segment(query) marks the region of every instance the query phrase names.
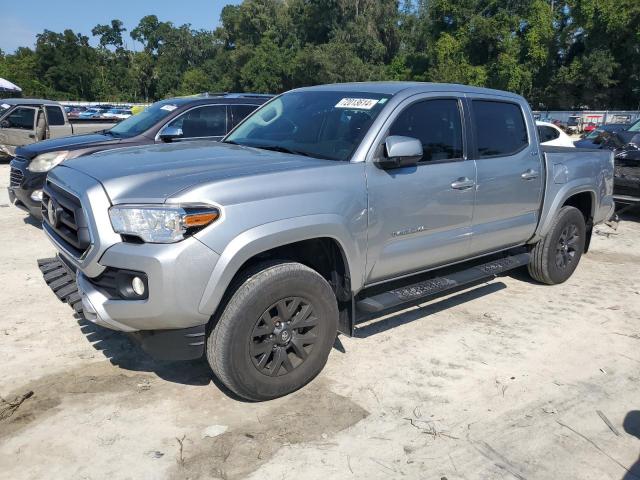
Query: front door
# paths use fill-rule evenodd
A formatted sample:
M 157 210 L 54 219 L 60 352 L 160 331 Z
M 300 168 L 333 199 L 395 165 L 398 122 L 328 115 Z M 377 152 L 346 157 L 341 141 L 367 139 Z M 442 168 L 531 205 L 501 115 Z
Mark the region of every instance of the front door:
M 385 125 L 375 155 L 384 155 L 384 141 L 388 135 L 397 135 L 416 138 L 423 144 L 424 156 L 418 166 L 381 171 L 371 160 L 367 164 L 367 184 L 369 203 L 369 224 L 366 283 L 370 284 L 460 260 L 468 255 L 474 202 L 475 161 L 466 159 L 467 141 L 463 127 L 463 103 L 459 97 L 440 98 L 427 95 L 413 97 L 397 108 Z
M 6 145 L 13 151 L 16 147 L 30 144 L 35 142 L 35 127 L 37 115 L 37 108 L 23 106 L 19 106 L 6 116 L 5 116 L 0 124 L 0 144 Z
M 471 248 L 472 256 L 525 243 L 533 234 L 538 222 L 542 196 L 543 180 L 542 159 L 538 147 L 536 128 L 526 111 L 526 104 L 514 100 L 496 101 L 495 97 L 477 95 L 470 98 L 473 130 L 475 134 L 477 175 L 476 197 Z

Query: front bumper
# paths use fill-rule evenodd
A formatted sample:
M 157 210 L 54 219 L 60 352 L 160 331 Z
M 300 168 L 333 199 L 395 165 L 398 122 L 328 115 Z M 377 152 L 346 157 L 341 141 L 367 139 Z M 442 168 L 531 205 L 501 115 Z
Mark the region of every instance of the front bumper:
M 204 354 L 206 327 L 205 323 L 191 327 L 181 328 L 136 330 L 126 323 L 119 322 L 110 316 L 108 304 L 109 297 L 98 291 L 92 282 L 62 258 L 58 257 L 39 260 L 38 264 L 43 273 L 44 279 L 59 299 L 68 304 L 79 314 L 87 320 L 104 327 L 125 332 L 147 353 L 158 360 L 187 360 L 200 358 Z
M 35 217 L 42 220 L 41 207 L 41 202 L 32 200 L 31 196 L 35 190 L 42 190 L 46 177 L 47 173 L 37 173 L 31 172 L 27 169 L 28 161 L 18 158 L 14 158 L 10 163 L 11 169 L 21 177 L 18 183 L 14 184 L 11 182 L 8 189 L 9 193 L 9 198 L 12 204 L 28 212 Z
M 100 288 L 99 276 L 92 279 L 79 270 L 77 274 L 77 284 L 87 319 L 108 328 L 128 332 L 167 329 L 187 328 L 207 324 L 209 317 L 199 312 L 198 308 L 205 288 L 219 257 L 216 253 L 194 238 L 189 238 L 184 241 L 172 244 L 143 244 L 119 243 L 107 249 L 99 262 L 101 266 L 114 270 L 134 270 L 146 274 L 148 281 L 148 298 L 144 300 L 122 299 Z

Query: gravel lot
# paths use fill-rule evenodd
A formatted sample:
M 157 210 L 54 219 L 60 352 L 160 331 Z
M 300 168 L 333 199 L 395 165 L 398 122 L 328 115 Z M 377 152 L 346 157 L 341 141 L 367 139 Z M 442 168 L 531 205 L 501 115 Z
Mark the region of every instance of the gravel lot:
M 346 479 L 359 478 L 484 479 L 640 479 L 640 439 L 640 217 L 626 217 L 616 232 L 603 225 L 573 278 L 564 285 L 550 287 L 534 284 L 520 271 L 465 292 L 401 312 L 378 322 L 361 326 L 357 338 L 341 338 L 341 348 L 334 349 L 324 372 L 311 385 L 286 398 L 262 404 L 243 403 L 228 397 L 212 379 L 205 363 L 197 362 L 175 364 L 152 361 L 122 335 L 98 328 L 78 317 L 45 286 L 35 261 L 54 253 L 38 226 L 7 201 L 8 165 L 0 164 L 0 397 L 0 477 L 16 479 L 36 478 L 121 479 L 165 478 Z

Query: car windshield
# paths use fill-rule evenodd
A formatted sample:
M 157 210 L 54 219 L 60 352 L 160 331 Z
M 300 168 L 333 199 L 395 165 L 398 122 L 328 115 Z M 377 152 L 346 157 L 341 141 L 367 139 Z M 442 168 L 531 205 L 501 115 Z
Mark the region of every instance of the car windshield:
M 283 94 L 276 98 L 247 118 L 238 128 L 225 138 L 224 142 L 332 160 L 346 161 L 350 159 L 369 128 L 388 100 L 391 96 L 364 92 L 300 91 Z
M 168 101 L 164 101 L 153 104 L 143 111 L 124 120 L 109 130 L 111 134 L 118 137 L 127 138 L 135 136 L 144 132 L 161 120 L 171 114 L 178 106 Z
M 604 133 L 604 130 L 598 129 L 596 129 L 592 131 L 584 138 L 589 139 L 593 139 L 597 137 L 598 137 Z
M 637 120 L 628 130 L 628 131 L 633 132 L 640 132 L 640 120 Z

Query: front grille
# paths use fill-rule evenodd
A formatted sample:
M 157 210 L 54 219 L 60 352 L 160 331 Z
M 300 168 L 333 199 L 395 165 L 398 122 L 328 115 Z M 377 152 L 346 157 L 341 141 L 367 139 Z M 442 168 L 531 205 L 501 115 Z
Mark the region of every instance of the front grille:
M 19 187 L 21 184 L 24 177 L 24 175 L 22 171 L 16 168 L 11 167 L 10 172 L 10 186 L 13 187 Z
M 79 258 L 87 251 L 91 243 L 89 231 L 87 223 L 80 200 L 75 196 L 51 182 L 47 181 L 43 190 L 42 211 L 43 220 L 57 235 L 65 247 L 75 256 Z

